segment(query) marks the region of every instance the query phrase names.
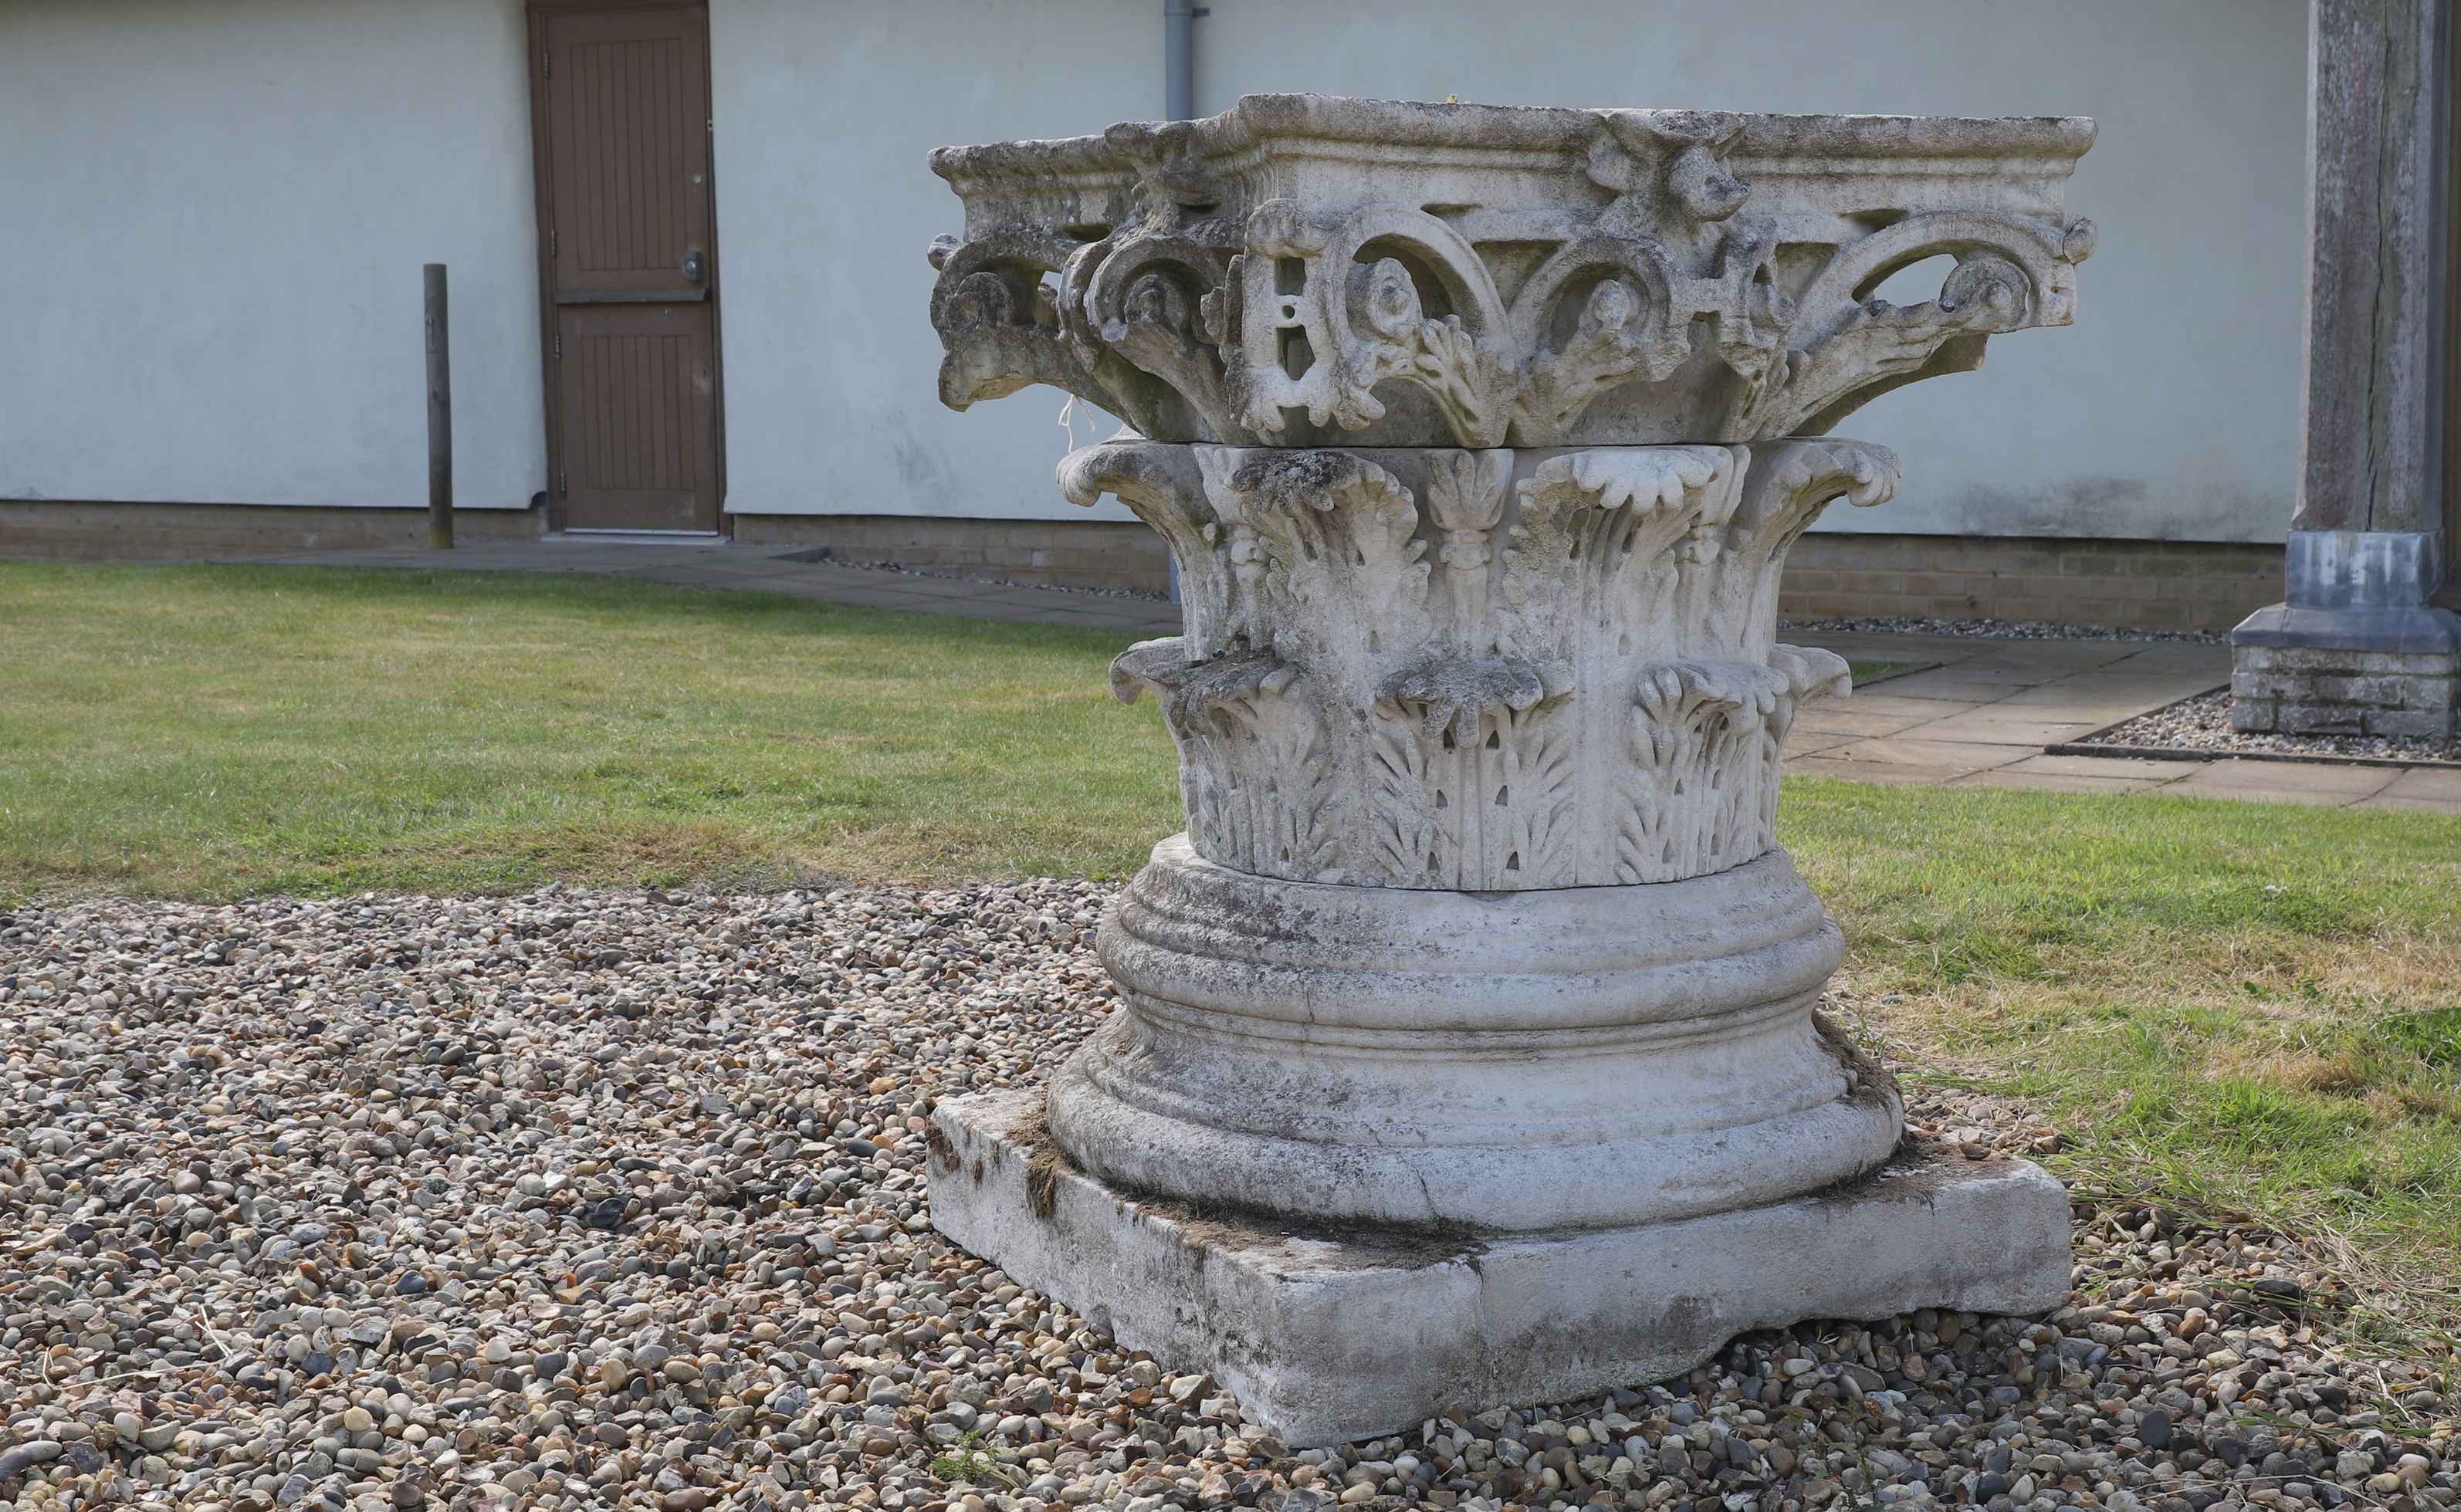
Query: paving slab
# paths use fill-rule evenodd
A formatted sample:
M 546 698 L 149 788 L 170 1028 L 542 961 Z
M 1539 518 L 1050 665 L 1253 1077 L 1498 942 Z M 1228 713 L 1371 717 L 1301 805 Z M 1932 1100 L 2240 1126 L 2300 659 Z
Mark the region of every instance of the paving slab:
M 1915 766 L 1972 772 L 2009 764 L 2040 753 L 2039 744 L 1983 742 L 1920 738 L 1910 735 L 1855 741 L 1823 753 L 1822 759 L 1853 763 Z
M 2072 711 L 2065 719 L 2044 712 L 2013 709 L 2005 704 L 1992 704 L 1963 711 L 1895 734 L 1900 737 L 1965 743 L 2019 745 L 2039 749 L 2049 744 L 2079 739 L 2115 722 L 2100 717 L 2102 710 Z
M 2119 778 L 2134 781 L 2170 782 L 2192 775 L 2209 764 L 2201 759 L 2168 759 L 2037 755 L 1997 770 L 2013 775 L 2061 776 L 2092 778 Z
M 2253 801 L 2343 807 L 2370 799 L 2385 791 L 2404 773 L 2400 768 L 2312 763 L 2265 762 L 2224 759 L 2208 763 L 2200 770 L 2170 785 L 2170 790 L 2186 796 L 2226 798 Z
M 1795 719 L 1788 750 L 1796 749 L 1795 743 L 1808 735 L 1871 737 L 1892 735 L 1907 729 L 1931 722 L 1937 714 L 1901 706 L 1892 709 L 1862 708 L 1863 700 L 1858 698 L 1850 703 L 1831 700 L 1817 701 L 1801 711 Z
M 2362 808 L 2453 813 L 2461 813 L 2461 770 L 2421 767 L 2401 770 L 2392 781 L 2371 796 L 2350 806 Z

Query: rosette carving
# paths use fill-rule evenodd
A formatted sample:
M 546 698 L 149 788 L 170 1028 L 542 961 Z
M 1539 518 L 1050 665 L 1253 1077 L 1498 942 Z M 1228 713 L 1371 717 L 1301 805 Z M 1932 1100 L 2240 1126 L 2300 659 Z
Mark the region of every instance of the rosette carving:
M 1344 451 L 1111 443 L 1080 451 L 1061 465 L 1062 488 L 1080 503 L 1112 493 L 1163 532 L 1178 555 L 1188 631 L 1135 647 L 1114 665 L 1113 690 L 1125 700 L 1153 692 L 1181 752 L 1189 837 L 1200 855 L 1235 869 L 1300 881 L 1444 889 L 1504 890 L 1678 880 L 1732 868 L 1770 849 L 1780 760 L 1795 709 L 1807 698 L 1847 692 L 1845 664 L 1830 653 L 1774 645 L 1775 587 L 1787 547 L 1830 501 L 1879 502 L 1894 488 L 1895 458 L 1866 442 L 1811 440 L 1745 447 Z

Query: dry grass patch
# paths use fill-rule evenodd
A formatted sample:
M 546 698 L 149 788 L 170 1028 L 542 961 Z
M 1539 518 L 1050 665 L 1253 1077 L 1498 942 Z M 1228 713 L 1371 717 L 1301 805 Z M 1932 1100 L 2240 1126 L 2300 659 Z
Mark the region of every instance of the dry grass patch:
M 2389 1327 L 2445 1329 L 2461 1317 L 2461 824 L 2449 820 L 2152 799 L 1898 792 L 1823 782 L 1788 786 L 1786 839 L 1849 933 L 1850 962 L 1839 998 L 1921 1078 L 2020 1097 L 2051 1117 L 2068 1142 L 2051 1163 L 2076 1186 L 2118 1200 L 2149 1198 L 2213 1214 L 2245 1213 L 2338 1245 Z

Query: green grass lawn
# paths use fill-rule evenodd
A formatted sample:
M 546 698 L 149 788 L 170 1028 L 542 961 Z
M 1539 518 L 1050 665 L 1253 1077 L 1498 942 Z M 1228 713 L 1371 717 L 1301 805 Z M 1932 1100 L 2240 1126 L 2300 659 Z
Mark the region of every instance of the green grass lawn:
M 1901 674 L 1940 665 L 1935 662 L 1872 660 L 1850 660 L 1848 664 L 1851 686 L 1858 687 L 1883 681 Z
M 1917 1069 L 1910 1076 L 2019 1097 L 2049 1115 L 2069 1146 L 2047 1162 L 2081 1191 L 2160 1198 L 2194 1214 L 2247 1213 L 2339 1243 L 2345 1271 L 2367 1282 L 2375 1306 L 2408 1325 L 2450 1330 L 2461 1308 L 2461 820 L 2184 799 L 1884 788 L 1830 780 L 1790 780 L 1784 791 L 1780 836 L 1847 932 L 1846 986 L 1867 1031 Z
M 1136 864 L 1150 838 L 1175 827 L 1174 757 L 1151 708 L 1123 709 L 1107 693 L 1106 665 L 1125 640 L 1099 632 L 844 609 L 774 596 L 703 592 L 591 578 L 216 567 L 81 566 L 0 563 L 0 637 L 10 667 L 0 708 L 0 890 L 103 889 L 201 897 L 239 891 L 503 890 L 559 876 L 607 881 L 776 880 L 813 870 L 919 876 L 1112 873 Z
M 817 874 L 914 878 L 1122 873 L 1179 821 L 1173 757 L 1153 706 L 1114 704 L 1103 672 L 1124 635 L 848 610 L 775 598 L 575 578 L 0 564 L 0 899 L 96 891 L 203 897 L 273 891 L 503 891 L 557 877 L 597 883 L 769 882 Z M 1788 782 L 1782 836 L 1849 934 L 1848 985 L 1871 1033 L 1928 1076 L 2018 1095 L 2050 1115 L 2072 1144 L 2051 1162 L 2080 1186 L 2242 1212 L 2341 1240 L 2381 1305 L 2417 1318 L 2452 1316 L 2461 1230 L 2461 820 L 2178 799 L 1889 788 Z

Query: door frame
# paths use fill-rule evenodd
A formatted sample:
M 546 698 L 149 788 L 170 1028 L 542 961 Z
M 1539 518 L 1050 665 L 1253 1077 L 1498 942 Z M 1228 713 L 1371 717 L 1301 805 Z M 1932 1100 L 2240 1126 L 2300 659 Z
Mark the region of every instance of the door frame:
M 549 240 L 555 218 L 550 107 L 546 86 L 547 25 L 550 15 L 645 10 L 679 10 L 698 12 L 702 32 L 703 92 L 710 104 L 708 278 L 713 384 L 712 417 L 717 535 L 731 541 L 735 524 L 726 505 L 726 435 L 722 339 L 723 263 L 718 226 L 718 186 L 714 136 L 716 98 L 710 76 L 707 0 L 524 0 L 527 58 L 541 67 L 528 70 L 533 163 L 535 281 L 538 292 L 546 464 L 543 491 L 546 503 L 546 529 L 552 534 L 566 529 L 565 506 L 556 485 L 565 465 L 563 451 L 562 381 L 554 348 L 558 327 L 554 262 Z

